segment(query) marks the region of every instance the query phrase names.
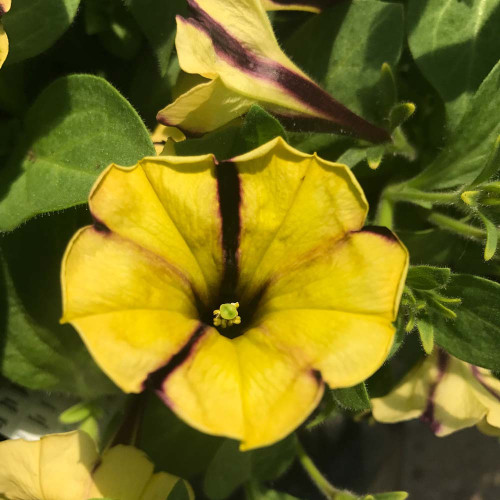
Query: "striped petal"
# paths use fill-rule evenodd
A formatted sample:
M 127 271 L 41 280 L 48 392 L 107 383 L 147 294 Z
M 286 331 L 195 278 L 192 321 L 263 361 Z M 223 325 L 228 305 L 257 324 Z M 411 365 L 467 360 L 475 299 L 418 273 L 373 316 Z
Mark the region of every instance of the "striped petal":
M 221 229 L 218 204 L 217 181 L 214 176 L 214 162 L 211 156 L 178 159 L 174 157 L 144 159 L 133 169 L 110 166 L 98 180 L 90 196 L 90 209 L 97 223 L 78 232 L 68 246 L 62 268 L 64 322 L 72 322 L 101 368 L 126 392 L 139 392 L 149 373 L 166 363 L 189 339 L 199 325 L 197 305 L 209 302 L 209 298 L 218 291 L 222 267 Z
M 475 425 L 489 434 L 500 435 L 500 381 L 487 370 L 469 364 L 440 351 L 436 351 L 410 371 L 397 387 L 386 396 L 372 400 L 374 418 L 381 422 L 392 423 L 420 417 L 424 422 L 428 423 L 436 435 L 444 436 L 461 429 Z
M 245 98 L 225 85 L 217 76 L 212 80 L 196 86 L 180 96 L 171 104 L 158 113 L 157 118 L 162 124 L 177 127 L 192 135 L 198 135 L 211 131 L 246 113 L 256 101 L 250 98 Z
M 257 327 L 249 330 L 243 335 L 233 340 L 223 337 L 213 328 L 208 328 L 180 365 L 166 377 L 162 385 L 165 400 L 176 413 L 192 426 L 211 434 L 227 436 L 242 441 L 241 450 L 269 445 L 286 436 L 302 423 L 317 405 L 323 393 L 324 385 L 307 364 L 295 359 L 291 354 L 281 350 L 274 345 L 273 338 L 268 335 L 264 328 Z
M 198 124 L 191 132 L 198 132 L 200 127 L 208 131 L 222 122 L 227 123 L 237 109 L 244 113 L 246 101 L 259 102 L 270 110 L 278 113 L 290 122 L 298 123 L 301 128 L 343 131 L 374 142 L 383 142 L 391 139 L 387 132 L 369 123 L 350 111 L 324 91 L 300 70 L 282 51 L 274 35 L 272 27 L 260 0 L 188 0 L 194 17 L 186 19 L 178 16 L 176 43 L 181 68 L 188 73 L 195 73 L 212 80 L 219 78 L 226 88 L 241 99 L 241 103 L 232 102 L 232 113 L 228 113 L 225 106 L 223 115 L 216 120 L 210 120 L 202 125 Z M 206 108 L 205 104 L 197 103 L 204 93 L 213 98 L 212 91 L 203 86 L 184 98 L 179 100 L 159 112 L 158 119 L 161 123 L 178 125 L 190 132 L 188 120 L 180 124 L 179 117 L 189 115 L 200 107 Z M 224 101 L 232 93 L 228 92 L 218 99 Z M 206 111 L 202 110 L 202 119 L 206 118 Z
M 7 35 L 5 31 L 1 22 L 1 19 L 4 14 L 10 10 L 11 4 L 11 0 L 0 0 L 0 68 L 2 67 L 7 57 L 9 49 L 9 44 Z

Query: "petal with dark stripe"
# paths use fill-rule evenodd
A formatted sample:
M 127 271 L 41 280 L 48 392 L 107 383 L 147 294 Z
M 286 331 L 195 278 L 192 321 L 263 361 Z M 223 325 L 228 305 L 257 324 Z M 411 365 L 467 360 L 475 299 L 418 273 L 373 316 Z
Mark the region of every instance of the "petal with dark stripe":
M 226 103 L 223 109 L 224 113 L 217 122 L 228 121 L 237 112 L 244 111 L 246 104 L 235 102 L 235 95 L 245 101 L 252 100 L 260 103 L 271 111 L 293 118 L 305 127 L 318 129 L 315 120 L 319 120 L 322 128 L 328 123 L 331 131 L 341 131 L 374 142 L 390 141 L 388 133 L 359 117 L 329 95 L 301 71 L 281 50 L 260 0 L 210 0 L 188 0 L 194 17 L 186 19 L 178 17 L 176 44 L 181 68 L 186 72 L 199 74 L 210 79 L 219 78 L 228 91 L 227 96 L 217 100 L 233 102 L 231 106 Z M 161 123 L 176 124 L 187 130 L 188 120 L 179 121 L 179 116 L 186 116 L 192 113 L 186 105 L 193 106 L 192 110 L 207 106 L 202 100 L 198 104 L 191 94 L 188 99 L 182 99 L 161 111 L 159 117 Z M 201 99 L 202 88 L 190 91 Z M 204 123 L 203 127 L 207 130 L 215 124 Z M 208 97 L 215 103 L 212 93 Z M 302 122 L 298 121 L 300 117 L 307 118 Z M 203 91 L 206 95 L 209 91 L 203 87 Z

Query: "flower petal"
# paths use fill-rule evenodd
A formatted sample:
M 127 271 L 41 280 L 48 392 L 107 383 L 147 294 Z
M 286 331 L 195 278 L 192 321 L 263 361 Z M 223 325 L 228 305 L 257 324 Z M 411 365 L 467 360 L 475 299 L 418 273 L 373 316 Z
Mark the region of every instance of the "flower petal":
M 33 441 L 29 442 L 21 439 L 2 441 L 0 445 L 0 490 L 0 495 L 10 500 L 42 499 L 42 492 L 40 486 L 39 466 L 40 460 L 40 441 Z
M 9 43 L 7 35 L 5 31 L 1 22 L 1 18 L 4 14 L 10 10 L 11 4 L 11 0 L 0 0 L 0 68 L 2 67 L 7 57 L 9 49 Z
M 194 494 L 190 484 L 175 476 L 164 472 L 160 472 L 153 475 L 144 490 L 139 500 L 163 500 L 168 499 L 168 496 L 175 486 L 178 481 L 183 481 L 189 495 L 189 500 L 194 500 Z
M 363 381 L 373 374 L 385 361 L 392 345 L 395 328 L 389 322 L 374 316 L 327 310 L 316 310 L 312 308 L 301 310 L 295 309 L 270 313 L 260 320 L 260 327 L 266 331 L 276 347 L 290 353 L 305 364 L 318 371 L 331 388 L 351 387 Z
M 144 452 L 131 446 L 118 445 L 104 452 L 101 462 L 93 473 L 93 484 L 90 492 L 88 498 L 100 498 L 100 497 L 124 500 L 138 500 L 152 476 L 154 471 L 154 465 L 147 457 Z
M 196 86 L 179 97 L 172 103 L 158 113 L 157 120 L 164 125 L 177 127 L 191 134 L 202 134 L 217 128 L 246 113 L 256 101 L 245 97 L 231 90 L 217 77 L 210 81 Z
M 219 277 L 222 264 L 222 250 L 220 246 L 221 223 L 218 214 L 218 196 L 213 155 L 197 157 L 179 157 L 145 158 L 133 169 L 111 166 L 101 176 L 95 185 L 90 196 L 90 209 L 95 218 L 112 231 L 161 257 L 185 273 L 202 301 L 206 301 L 209 293 L 213 293 L 219 285 Z
M 87 433 L 79 431 L 69 433 L 48 435 L 41 438 L 40 459 L 40 479 L 42 494 L 39 499 L 62 500 L 80 500 L 84 498 L 93 498 L 88 496 L 91 482 L 91 472 L 98 459 L 98 455 L 95 443 Z
M 420 417 L 431 426 L 432 430 L 439 436 L 444 436 L 461 429 L 475 425 L 489 434 L 498 434 L 500 430 L 500 382 L 487 370 L 476 367 L 438 350 L 411 370 L 397 387 L 385 397 L 372 399 L 373 413 L 376 420 L 390 423 Z
M 193 348 L 188 357 L 164 380 L 163 387 L 166 401 L 181 418 L 201 431 L 242 440 L 241 450 L 249 449 L 272 444 L 285 436 L 299 425 L 317 405 L 323 393 L 324 385 L 306 365 L 300 366 L 297 360 L 276 348 L 264 332 L 259 329 L 253 329 L 232 341 L 224 337 L 211 327 Z
M 92 192 L 90 206 L 97 223 L 77 233 L 68 247 L 62 268 L 64 319 L 75 326 L 100 367 L 126 392 L 139 392 L 149 374 L 165 364 L 185 345 L 199 324 L 196 301 L 208 302 L 208 290 L 218 291 L 222 266 L 221 226 L 217 197 L 217 182 L 212 173 L 214 167 L 212 157 L 182 158 L 165 157 L 160 159 L 145 159 L 135 169 L 109 168 L 99 180 Z M 182 162 L 183 174 L 176 163 Z
M 332 6 L 345 0 L 261 0 L 265 9 L 270 11 L 277 10 L 299 10 L 317 13 L 328 7 Z
M 2 67 L 7 57 L 9 49 L 9 44 L 7 34 L 6 34 L 2 24 L 0 20 L 0 68 Z
M 251 152 L 233 159 L 239 173 L 240 187 L 242 201 L 240 211 L 241 226 L 239 259 L 240 282 L 237 300 L 244 300 L 260 291 L 269 281 L 273 275 L 280 274 L 287 268 L 292 268 L 342 238 L 346 232 L 358 230 L 362 227 L 368 208 L 364 195 L 355 178 L 347 167 L 322 160 L 316 156 L 304 154 L 288 146 L 280 137 Z
M 373 142 L 383 142 L 391 139 L 387 132 L 365 121 L 330 96 L 301 71 L 282 51 L 274 35 L 272 27 L 260 0 L 188 0 L 194 18 L 177 18 L 176 46 L 181 68 L 188 73 L 196 73 L 213 80 L 218 76 L 227 88 L 247 99 L 286 109 L 290 115 L 303 115 L 307 118 L 320 119 L 322 129 L 327 121 L 331 126 L 331 130 L 349 132 Z M 185 115 L 189 110 L 183 109 Z
M 395 320 L 404 285 L 408 263 L 408 252 L 394 235 L 387 230 L 381 234 L 366 228 L 361 231 L 348 233 L 341 239 L 314 249 L 297 262 L 275 273 L 262 298 L 262 313 L 300 309 L 318 310 L 318 316 L 326 311 L 373 316 L 388 324 Z

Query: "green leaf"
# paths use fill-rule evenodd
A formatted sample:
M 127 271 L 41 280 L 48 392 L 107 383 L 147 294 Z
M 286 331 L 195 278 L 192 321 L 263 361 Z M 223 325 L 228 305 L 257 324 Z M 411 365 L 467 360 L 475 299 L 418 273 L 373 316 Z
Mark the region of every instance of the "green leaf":
M 485 261 L 489 261 L 495 254 L 497 249 L 498 241 L 498 230 L 495 224 L 489 220 L 486 216 L 479 212 L 477 212 L 482 221 L 487 233 L 486 243 L 484 253 L 484 257 Z
M 430 311 L 434 330 L 436 343 L 456 357 L 472 364 L 493 370 L 500 371 L 500 310 L 498 306 L 500 295 L 500 284 L 480 277 L 464 274 L 452 275 L 446 289 L 447 295 L 462 298 L 462 303 L 455 310 L 457 316 L 456 320 L 448 320 L 435 309 Z
M 141 28 L 146 36 L 154 51 L 160 68 L 161 75 L 165 75 L 168 69 L 170 58 L 174 45 L 176 26 L 175 19 L 176 15 L 187 15 L 187 5 L 185 0 L 169 0 L 165 1 L 151 0 L 124 0 L 125 5 L 129 8 Z
M 487 181 L 494 176 L 500 168 L 500 134 L 496 140 L 494 144 L 492 149 L 483 169 L 479 174 L 477 178 L 469 185 L 469 188 L 474 187 L 482 183 Z
M 390 129 L 392 130 L 398 127 L 411 117 L 415 111 L 416 107 L 414 103 L 408 102 L 404 102 L 396 104 L 391 110 L 389 118 L 390 124 Z
M 369 166 L 373 170 L 377 169 L 382 161 L 385 151 L 385 146 L 376 146 L 370 147 L 366 149 L 366 159 Z
M 0 175 L 0 186 L 10 186 L 3 194 L 0 204 L 0 231 L 12 230 L 22 222 L 38 214 L 59 210 L 86 202 L 91 188 L 101 171 L 112 162 L 126 166 L 135 164 L 142 157 L 156 154 L 148 133 L 140 118 L 131 106 L 111 85 L 101 78 L 88 75 L 74 75 L 56 80 L 40 96 L 27 114 L 22 142 Z
M 500 26 L 500 0 L 445 1 L 441 0 L 409 0 L 407 13 L 408 39 L 411 52 L 417 64 L 425 76 L 438 91 L 445 102 L 449 125 L 452 130 L 462 117 L 472 96 L 488 73 L 500 57 L 500 45 L 498 41 L 498 26 Z
M 174 143 L 174 147 L 176 155 L 181 156 L 193 156 L 207 154 L 214 154 L 218 161 L 223 161 L 232 157 L 236 141 L 240 139 L 239 135 L 240 133 L 239 127 L 230 124 L 207 134 L 200 138 L 188 139 L 180 142 Z
M 179 479 L 172 490 L 169 494 L 166 500 L 190 500 L 190 495 L 185 483 L 182 479 Z
M 253 478 L 263 481 L 273 480 L 282 475 L 291 465 L 295 459 L 296 453 L 296 436 L 293 434 L 273 445 L 251 451 L 251 474 Z
M 59 421 L 66 424 L 70 424 L 80 422 L 86 419 L 91 416 L 92 412 L 92 407 L 86 402 L 81 402 L 72 406 L 59 415 Z
M 379 85 L 381 68 L 384 62 L 394 67 L 400 56 L 403 40 L 403 10 L 402 5 L 371 0 L 354 0 L 350 2 L 342 2 L 312 17 L 300 27 L 284 45 L 285 52 L 290 55 L 293 61 L 320 84 L 340 102 L 367 119 L 378 120 L 387 116 L 384 104 L 386 100 L 387 85 Z
M 444 287 L 449 280 L 451 275 L 451 270 L 448 268 L 435 267 L 423 265 L 418 266 L 411 266 L 408 271 L 406 283 L 410 288 L 420 290 L 431 290 Z
M 432 353 L 434 346 L 434 327 L 432 322 L 427 314 L 422 314 L 417 320 L 417 326 L 422 344 L 424 350 L 428 355 Z
M 1 19 L 9 38 L 9 52 L 6 64 L 18 62 L 37 55 L 45 51 L 63 34 L 73 21 L 78 9 L 80 0 L 14 0 L 10 11 Z
M 116 392 L 117 389 L 95 364 L 76 331 L 69 325 L 60 325 L 61 305 L 59 276 L 61 259 L 68 241 L 76 230 L 88 220 L 88 213 L 73 210 L 30 222 L 16 231 L 3 237 L 1 241 L 1 262 L 5 303 L 1 312 L 0 337 L 3 341 L 0 347 L 3 351 L 0 360 L 1 373 L 13 381 L 28 388 L 58 391 L 78 395 L 88 400 L 104 394 Z
M 394 492 L 380 493 L 371 495 L 372 500 L 403 500 L 407 499 L 409 495 L 407 492 L 399 491 L 398 492 Z
M 353 387 L 332 390 L 332 394 L 337 403 L 344 408 L 355 411 L 361 411 L 371 409 L 370 399 L 366 387 L 364 383 L 361 383 Z
M 500 107 L 500 60 L 482 83 L 477 92 L 470 101 L 466 113 L 458 126 L 446 143 L 444 149 L 436 158 L 423 172 L 407 184 L 411 187 L 423 189 L 438 189 L 458 186 L 472 181 L 483 169 L 496 143 L 500 130 L 500 122 L 497 111 Z
M 251 477 L 251 470 L 252 464 L 251 459 L 252 455 L 251 452 L 243 452 L 239 451 L 239 443 L 232 440 L 226 440 L 218 450 L 214 456 L 207 469 L 204 478 L 203 489 L 208 498 L 212 500 L 221 500 L 231 495 L 234 491 Z
M 265 489 L 256 482 L 252 482 L 247 485 L 245 490 L 246 494 L 246 500 L 299 500 L 297 497 L 289 495 L 289 494 L 275 490 Z
M 215 453 L 224 441 L 220 438 L 201 433 L 192 428 L 182 421 L 154 394 L 149 394 L 141 429 L 139 447 L 145 451 L 155 464 L 157 470 L 164 470 L 188 480 L 206 470 Z
M 287 134 L 279 121 L 258 105 L 253 105 L 245 116 L 243 124 L 239 132 L 239 137 L 236 141 L 233 152 L 235 156 L 256 148 L 279 136 L 287 140 Z

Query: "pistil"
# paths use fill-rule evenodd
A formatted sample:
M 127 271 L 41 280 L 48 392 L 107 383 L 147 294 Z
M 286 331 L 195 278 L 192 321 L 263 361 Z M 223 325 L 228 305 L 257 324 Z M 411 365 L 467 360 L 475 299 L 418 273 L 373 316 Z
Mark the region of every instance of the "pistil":
M 214 326 L 220 326 L 224 328 L 237 324 L 241 324 L 241 318 L 238 314 L 239 302 L 233 303 L 227 303 L 221 304 L 220 308 L 213 311 L 214 317 L 213 322 Z

